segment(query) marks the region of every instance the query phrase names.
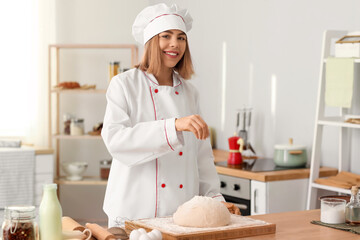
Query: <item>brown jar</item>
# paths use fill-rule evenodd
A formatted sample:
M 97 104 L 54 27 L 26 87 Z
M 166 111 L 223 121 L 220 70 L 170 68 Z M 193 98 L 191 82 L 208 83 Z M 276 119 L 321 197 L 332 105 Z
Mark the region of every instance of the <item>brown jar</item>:
M 26 240 L 36 240 L 35 223 L 35 216 L 36 218 L 35 206 L 9 206 L 5 207 L 4 216 L 4 221 L 2 226 L 3 240 L 15 240 L 19 239 Z
M 100 175 L 101 179 L 106 180 L 108 179 L 111 165 L 112 161 L 113 160 L 103 160 L 101 161 L 100 162 Z

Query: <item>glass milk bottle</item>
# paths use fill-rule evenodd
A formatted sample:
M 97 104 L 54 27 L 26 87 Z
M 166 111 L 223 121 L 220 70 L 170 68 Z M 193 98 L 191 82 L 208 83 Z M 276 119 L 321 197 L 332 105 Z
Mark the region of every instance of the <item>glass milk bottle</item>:
M 62 209 L 57 196 L 57 184 L 45 184 L 43 188 L 43 195 L 39 210 L 40 224 L 39 223 L 40 229 L 40 240 L 62 240 Z
M 359 196 L 358 192 L 359 190 L 357 186 L 353 186 L 351 190 L 351 197 L 350 202 L 346 205 L 346 209 L 345 214 L 346 222 L 352 224 L 352 225 L 356 225 L 360 224 L 360 203 Z

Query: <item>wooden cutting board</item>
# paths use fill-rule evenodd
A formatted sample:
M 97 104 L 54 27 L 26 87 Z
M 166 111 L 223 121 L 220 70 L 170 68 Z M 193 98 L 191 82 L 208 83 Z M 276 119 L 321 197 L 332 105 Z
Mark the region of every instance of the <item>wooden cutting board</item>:
M 245 237 L 275 233 L 276 225 L 274 224 L 259 220 L 252 219 L 251 217 L 247 217 L 235 215 L 231 215 L 231 224 L 227 226 L 214 228 L 198 228 L 182 227 L 174 224 L 172 218 L 173 217 L 164 217 L 160 218 L 144 219 L 133 221 L 125 221 L 125 229 L 130 230 L 142 228 L 149 232 L 153 229 L 157 229 L 162 232 L 163 238 L 165 240 L 195 240 L 202 239 L 206 240 L 219 239 L 231 239 Z

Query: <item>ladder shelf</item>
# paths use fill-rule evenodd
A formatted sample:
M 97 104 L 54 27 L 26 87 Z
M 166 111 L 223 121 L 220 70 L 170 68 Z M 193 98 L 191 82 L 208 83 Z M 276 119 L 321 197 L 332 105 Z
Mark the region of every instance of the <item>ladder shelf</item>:
M 316 208 L 317 194 L 319 189 L 331 191 L 343 194 L 350 194 L 350 190 L 316 183 L 315 180 L 319 177 L 319 173 L 321 158 L 321 152 L 323 132 L 324 126 L 338 127 L 339 134 L 338 161 L 337 159 L 338 168 L 338 172 L 345 171 L 350 171 L 350 138 L 352 129 L 360 129 L 360 124 L 356 124 L 345 122 L 347 116 L 348 118 L 353 110 L 354 109 L 340 108 L 337 116 L 325 116 L 325 77 L 326 59 L 333 56 L 330 55 L 332 44 L 337 40 L 349 33 L 346 31 L 333 31 L 329 30 L 324 32 L 321 59 L 318 90 L 317 101 L 315 126 L 311 159 L 309 184 L 308 189 L 308 193 L 307 210 Z M 359 67 L 360 59 L 358 58 L 354 59 L 355 65 L 354 64 L 355 70 Z M 354 77 L 359 77 L 358 73 L 354 73 Z

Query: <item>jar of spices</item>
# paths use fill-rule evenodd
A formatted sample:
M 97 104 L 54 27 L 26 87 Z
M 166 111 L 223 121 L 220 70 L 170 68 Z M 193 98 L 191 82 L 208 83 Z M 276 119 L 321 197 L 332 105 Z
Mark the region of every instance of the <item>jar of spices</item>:
M 9 206 L 4 208 L 4 221 L 2 226 L 3 240 L 15 240 L 19 239 L 28 240 L 36 240 L 36 234 L 35 227 L 36 229 L 35 216 L 36 218 L 35 206 Z
M 84 135 L 84 119 L 80 119 L 76 118 L 71 120 L 70 129 L 70 135 L 75 136 Z
M 100 162 L 100 175 L 101 179 L 107 180 L 109 176 L 110 169 L 112 161 L 113 160 L 103 160 L 101 161 Z

